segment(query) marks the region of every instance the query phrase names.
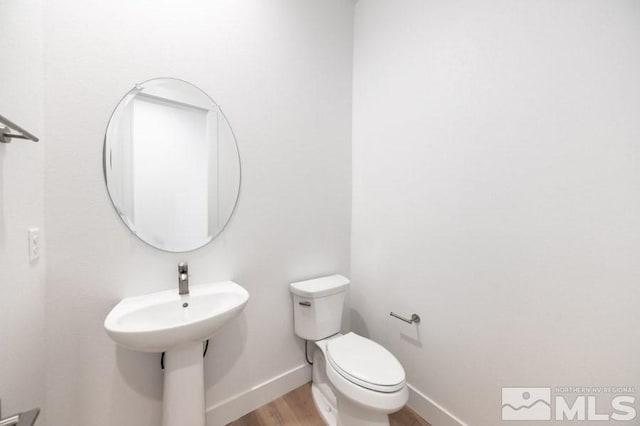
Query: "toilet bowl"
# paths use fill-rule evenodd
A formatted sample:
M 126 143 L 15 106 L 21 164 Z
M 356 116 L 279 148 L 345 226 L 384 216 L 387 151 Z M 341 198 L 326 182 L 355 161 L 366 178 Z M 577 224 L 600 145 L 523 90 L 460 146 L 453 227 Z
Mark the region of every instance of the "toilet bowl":
M 293 294 L 295 331 L 297 335 L 306 340 L 315 342 L 316 349 L 314 353 L 313 364 L 312 396 L 315 404 L 325 423 L 330 426 L 389 426 L 388 415 L 401 409 L 408 401 L 408 392 L 404 370 L 401 364 L 386 348 L 371 340 L 353 333 L 339 334 L 345 295 L 348 288 L 349 280 L 341 275 L 327 277 L 291 284 L 290 289 Z

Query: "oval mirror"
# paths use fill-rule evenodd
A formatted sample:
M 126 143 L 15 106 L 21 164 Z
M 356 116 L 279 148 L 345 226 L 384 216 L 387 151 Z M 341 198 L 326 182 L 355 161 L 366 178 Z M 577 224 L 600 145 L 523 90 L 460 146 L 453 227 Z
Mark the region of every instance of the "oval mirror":
M 231 127 L 219 106 L 204 92 L 188 82 L 171 78 L 158 78 L 137 85 L 123 97 L 110 118 L 105 137 L 103 160 L 105 181 L 113 206 L 126 226 L 139 238 L 153 247 L 172 252 L 185 252 L 201 247 L 212 241 L 224 228 L 234 212 L 239 193 L 241 173 L 238 147 Z

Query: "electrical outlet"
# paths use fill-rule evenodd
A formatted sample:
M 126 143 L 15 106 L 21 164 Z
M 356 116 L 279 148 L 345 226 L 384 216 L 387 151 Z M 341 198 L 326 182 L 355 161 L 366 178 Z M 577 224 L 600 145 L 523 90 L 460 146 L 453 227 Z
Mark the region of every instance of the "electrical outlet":
M 39 258 L 40 254 L 40 248 L 41 244 L 40 239 L 40 232 L 39 228 L 28 228 L 29 250 L 29 256 L 30 262 L 35 262 Z

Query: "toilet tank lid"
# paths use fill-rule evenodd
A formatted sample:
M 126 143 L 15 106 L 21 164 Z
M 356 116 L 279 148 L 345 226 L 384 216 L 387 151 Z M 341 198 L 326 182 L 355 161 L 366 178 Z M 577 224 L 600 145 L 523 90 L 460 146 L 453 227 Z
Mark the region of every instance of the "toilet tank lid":
M 331 276 L 323 277 L 304 281 L 296 282 L 290 284 L 290 291 L 296 295 L 308 298 L 316 298 L 323 297 L 346 291 L 350 281 L 349 279 L 341 275 L 333 275 Z

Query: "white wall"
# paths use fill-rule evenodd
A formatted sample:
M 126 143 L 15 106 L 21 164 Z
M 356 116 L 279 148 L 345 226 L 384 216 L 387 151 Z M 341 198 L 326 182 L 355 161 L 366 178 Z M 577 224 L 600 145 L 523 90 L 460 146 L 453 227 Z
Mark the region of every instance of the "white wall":
M 8 144 L 0 144 L 0 395 L 4 416 L 36 407 L 44 408 L 44 367 L 45 363 L 44 306 L 44 258 L 31 265 L 29 261 L 27 231 L 28 227 L 43 227 L 43 160 L 45 137 L 40 144 L 18 140 Z M 40 0 L 7 0 L 0 2 L 0 113 L 38 136 L 43 137 L 42 114 L 43 91 L 42 86 L 42 9 Z
M 288 282 L 325 274 L 349 272 L 352 4 L 343 0 L 279 0 L 267 2 L 259 0 L 115 1 L 46 1 L 45 20 L 46 227 L 48 232 L 48 408 L 50 425 L 137 426 L 159 424 L 162 374 L 159 368 L 160 355 L 135 353 L 119 348 L 103 333 L 102 322 L 109 310 L 123 297 L 177 287 L 177 261 L 189 261 L 193 284 L 233 278 L 250 292 L 251 298 L 245 312 L 214 339 L 205 363 L 208 407 L 304 363 L 302 343 L 294 337 Z M 110 204 L 102 178 L 102 141 L 111 110 L 134 83 L 161 76 L 180 77 L 199 86 L 221 105 L 237 135 L 243 168 L 242 187 L 238 210 L 224 234 L 202 250 L 181 255 L 164 253 L 146 246 L 127 231 Z
M 401 358 L 413 386 L 471 425 L 499 425 L 501 386 L 624 385 L 640 387 L 640 341 L 637 334 L 640 300 L 640 119 L 640 3 L 634 0 L 486 1 L 362 0 L 356 5 L 354 44 L 352 285 L 353 327 L 380 340 Z M 423 322 L 417 330 L 387 316 L 392 309 L 405 314 L 420 313 Z

